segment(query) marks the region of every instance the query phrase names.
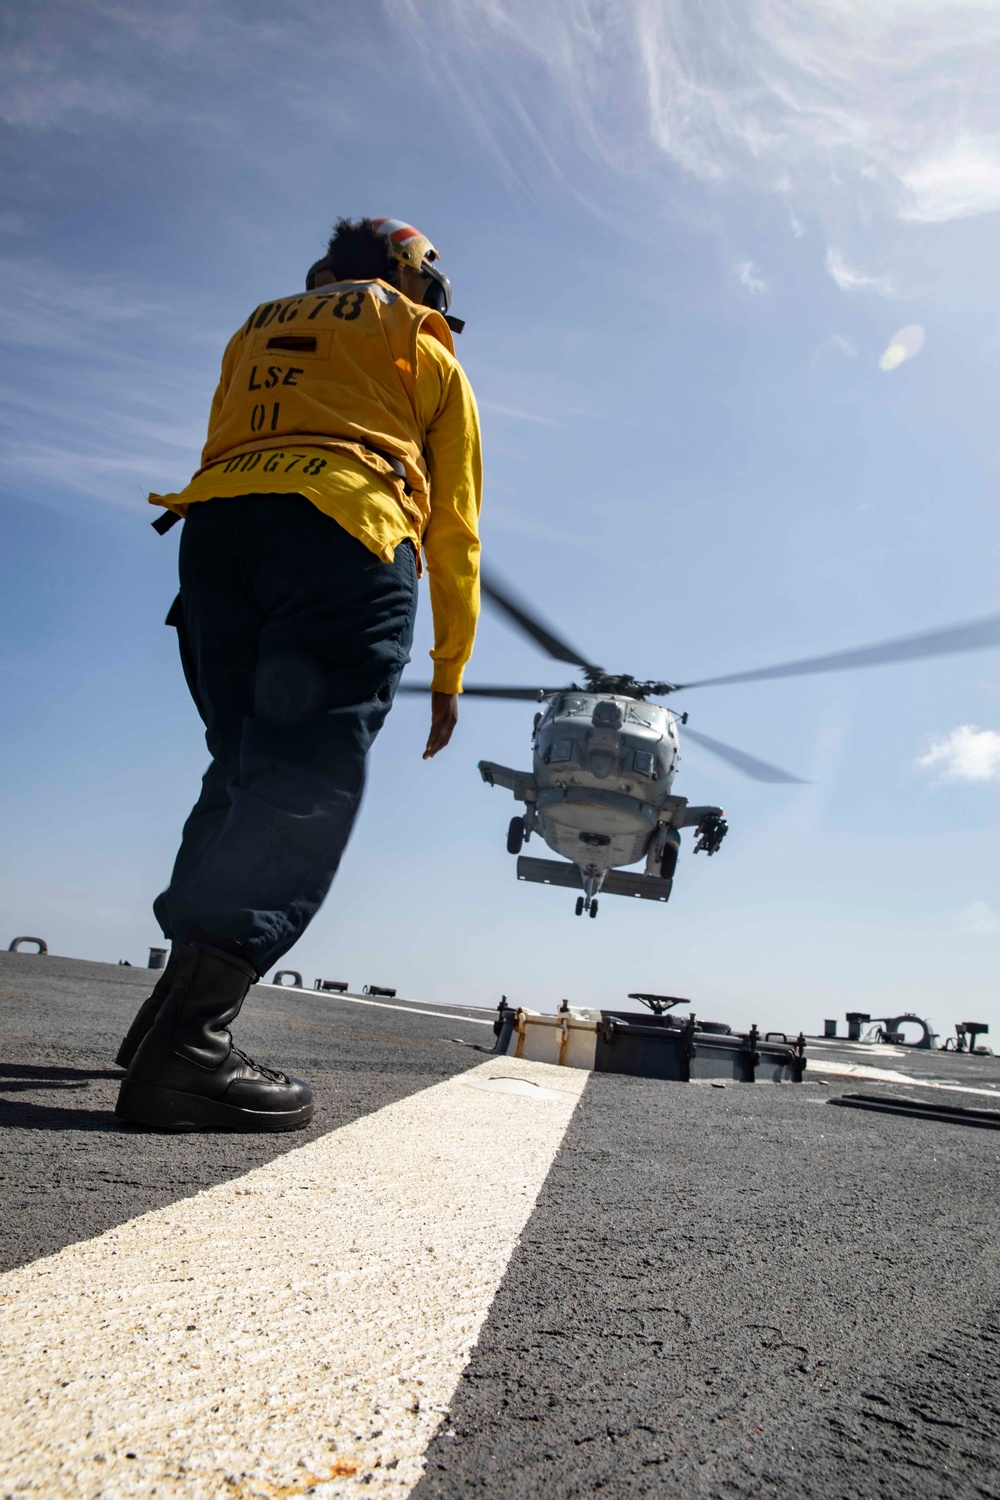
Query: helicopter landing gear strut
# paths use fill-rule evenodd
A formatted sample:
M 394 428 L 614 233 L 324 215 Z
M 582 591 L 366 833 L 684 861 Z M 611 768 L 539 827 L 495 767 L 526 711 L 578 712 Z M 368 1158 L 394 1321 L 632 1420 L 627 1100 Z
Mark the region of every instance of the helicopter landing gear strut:
M 580 916 L 587 912 L 592 919 L 596 918 L 598 911 L 597 893 L 600 891 L 606 871 L 599 871 L 590 866 L 582 870 L 584 886 L 584 895 L 578 897 L 575 904 L 575 915 Z

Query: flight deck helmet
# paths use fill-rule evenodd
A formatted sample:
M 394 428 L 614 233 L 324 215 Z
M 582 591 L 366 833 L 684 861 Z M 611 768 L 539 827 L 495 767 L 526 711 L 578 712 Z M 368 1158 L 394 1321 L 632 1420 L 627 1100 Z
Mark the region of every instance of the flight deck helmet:
M 450 279 L 434 265 L 440 257 L 429 239 L 412 226 L 394 218 L 376 218 L 371 221 L 376 231 L 388 238 L 393 258 L 431 279 L 423 299 L 424 304 L 432 307 L 443 315 L 447 315 L 450 309 L 452 294 Z
M 370 221 L 372 228 L 379 234 L 386 237 L 391 258 L 430 279 L 421 301 L 445 317 L 453 332 L 461 332 L 465 322 L 449 315 L 452 297 L 451 280 L 436 266 L 439 256 L 431 241 L 414 227 L 398 219 L 382 217 Z M 316 274 L 331 269 L 331 261 L 328 255 L 310 267 L 306 280 L 306 290 L 314 290 Z

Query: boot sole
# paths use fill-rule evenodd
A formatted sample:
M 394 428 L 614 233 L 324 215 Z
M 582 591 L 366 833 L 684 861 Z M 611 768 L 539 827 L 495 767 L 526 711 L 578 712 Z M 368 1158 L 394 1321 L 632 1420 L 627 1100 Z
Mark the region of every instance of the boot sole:
M 305 1128 L 313 1116 L 315 1106 L 311 1103 L 289 1112 L 255 1111 L 241 1108 L 202 1096 L 162 1087 L 138 1084 L 124 1080 L 120 1087 L 115 1113 L 122 1121 L 155 1130 L 175 1132 L 224 1131 L 244 1133 L 275 1133 Z

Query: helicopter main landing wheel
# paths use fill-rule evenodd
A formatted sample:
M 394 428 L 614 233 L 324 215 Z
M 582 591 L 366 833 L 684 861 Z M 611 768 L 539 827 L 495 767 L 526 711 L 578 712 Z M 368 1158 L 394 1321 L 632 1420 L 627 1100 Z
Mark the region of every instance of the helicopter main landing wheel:
M 584 898 L 581 896 L 577 898 L 575 906 L 575 913 L 578 917 L 582 915 L 584 908 Z
M 523 818 L 516 816 L 510 820 L 507 836 L 507 852 L 513 855 L 519 854 L 523 845 L 525 837 L 525 827 Z
M 598 911 L 598 903 L 595 898 L 591 903 L 589 914 L 592 919 L 596 918 Z

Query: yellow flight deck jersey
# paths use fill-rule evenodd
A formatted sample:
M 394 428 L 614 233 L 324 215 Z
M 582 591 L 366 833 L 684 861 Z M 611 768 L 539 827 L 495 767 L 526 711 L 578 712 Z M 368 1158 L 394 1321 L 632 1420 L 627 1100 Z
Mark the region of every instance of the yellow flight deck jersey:
M 381 559 L 391 562 L 396 546 L 408 538 L 414 543 L 420 571 L 426 557 L 434 623 L 433 688 L 444 693 L 460 692 L 463 669 L 471 654 L 479 609 L 479 539 L 482 472 L 478 414 L 471 387 L 454 353 L 450 330 L 438 312 L 416 304 L 383 281 L 338 283 L 260 306 L 229 342 L 212 406 L 201 468 L 181 493 L 149 496 L 150 502 L 185 514 L 189 505 L 207 499 L 253 493 L 301 493 Z M 406 479 L 397 476 L 388 458 L 404 466 Z

